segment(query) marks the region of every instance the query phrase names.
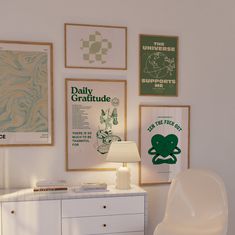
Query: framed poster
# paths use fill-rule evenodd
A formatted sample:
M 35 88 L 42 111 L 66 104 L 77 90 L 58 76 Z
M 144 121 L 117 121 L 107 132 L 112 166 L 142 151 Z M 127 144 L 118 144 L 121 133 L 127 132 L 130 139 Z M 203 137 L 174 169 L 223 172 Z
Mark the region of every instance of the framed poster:
M 106 69 L 127 70 L 127 27 L 111 26 L 95 25 L 77 24 L 73 24 L 65 23 L 65 68 L 85 68 Z
M 141 158 L 140 169 L 140 185 L 148 185 L 166 183 L 170 183 L 173 178 L 181 171 L 187 169 L 189 166 L 189 148 L 190 126 L 190 106 L 162 106 L 140 105 L 139 110 L 140 117 L 139 134 L 139 145 Z
M 0 146 L 24 146 L 53 145 L 53 50 L 52 43 L 23 42 L 13 41 L 0 41 Z
M 82 79 L 66 79 L 65 83 L 66 107 L 66 167 L 67 171 L 86 170 L 114 170 L 118 165 L 115 163 L 109 163 L 105 161 L 110 145 L 113 141 L 120 141 L 126 139 L 126 89 L 127 84 L 125 80 L 104 80 Z
M 139 38 L 140 68 L 140 85 L 139 87 L 140 91 L 140 95 L 161 96 L 177 96 L 178 88 L 177 89 L 178 83 L 177 79 L 178 69 L 178 37 L 168 36 L 142 35 L 141 34 Z

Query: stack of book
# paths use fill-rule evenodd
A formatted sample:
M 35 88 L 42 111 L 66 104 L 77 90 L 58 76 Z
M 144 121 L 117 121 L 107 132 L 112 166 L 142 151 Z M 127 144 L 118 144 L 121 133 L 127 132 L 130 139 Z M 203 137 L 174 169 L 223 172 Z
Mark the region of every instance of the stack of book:
M 65 180 L 42 180 L 37 182 L 35 187 L 33 189 L 34 192 L 46 192 L 51 191 L 49 192 L 58 191 L 67 191 L 68 189 L 67 184 Z
M 107 184 L 102 182 L 97 182 L 93 183 L 82 183 L 79 188 L 74 188 L 74 191 L 77 192 L 93 192 L 104 191 L 108 191 L 107 188 Z

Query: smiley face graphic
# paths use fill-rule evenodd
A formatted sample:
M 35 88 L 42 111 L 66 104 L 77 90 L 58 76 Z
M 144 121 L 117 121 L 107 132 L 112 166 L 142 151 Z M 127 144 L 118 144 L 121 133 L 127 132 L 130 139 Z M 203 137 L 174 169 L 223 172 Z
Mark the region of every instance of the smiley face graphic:
M 177 159 L 176 155 L 181 153 L 181 151 L 179 147 L 177 147 L 178 143 L 178 138 L 176 135 L 172 134 L 170 134 L 165 137 L 163 135 L 157 134 L 151 138 L 151 142 L 152 146 L 148 151 L 148 154 L 153 155 L 152 162 L 155 165 L 164 164 L 176 164 L 177 160 Z

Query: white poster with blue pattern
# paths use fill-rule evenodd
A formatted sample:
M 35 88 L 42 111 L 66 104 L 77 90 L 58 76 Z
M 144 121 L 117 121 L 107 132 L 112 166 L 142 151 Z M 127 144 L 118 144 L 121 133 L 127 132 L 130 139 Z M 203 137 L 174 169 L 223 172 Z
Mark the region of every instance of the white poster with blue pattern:
M 53 145 L 53 124 L 52 101 L 52 43 L 46 43 L 20 42 L 8 41 L 0 41 L 0 146 L 37 145 Z

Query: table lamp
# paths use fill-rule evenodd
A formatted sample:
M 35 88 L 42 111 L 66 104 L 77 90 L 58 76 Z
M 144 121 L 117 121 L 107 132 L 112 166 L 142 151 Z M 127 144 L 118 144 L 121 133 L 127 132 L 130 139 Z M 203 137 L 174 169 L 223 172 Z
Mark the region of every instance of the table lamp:
M 119 162 L 123 163 L 123 166 L 117 169 L 116 176 L 116 188 L 119 189 L 130 189 L 130 171 L 128 167 L 127 168 L 127 163 L 131 163 L 140 161 L 140 158 L 138 150 L 136 145 L 135 142 L 131 141 L 115 141 L 117 142 L 112 142 L 109 149 L 106 160 L 110 162 Z

